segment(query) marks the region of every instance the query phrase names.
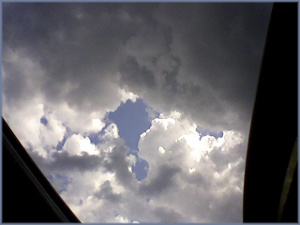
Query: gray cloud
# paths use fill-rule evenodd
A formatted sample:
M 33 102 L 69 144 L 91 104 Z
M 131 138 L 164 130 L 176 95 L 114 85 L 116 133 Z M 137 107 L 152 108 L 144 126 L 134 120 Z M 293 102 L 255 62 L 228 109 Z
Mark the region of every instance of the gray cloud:
M 53 156 L 53 161 L 49 161 L 41 157 L 34 153 L 30 153 L 35 156 L 34 157 L 35 161 L 42 167 L 40 168 L 46 168 L 45 171 L 61 171 L 59 172 L 66 171 L 82 171 L 80 172 L 97 170 L 102 164 L 102 158 L 98 156 L 94 155 L 89 155 L 86 153 L 81 154 L 83 155 L 71 155 L 67 152 L 65 151 L 61 151 L 63 152 L 54 152 L 52 156 Z
M 122 71 L 122 75 L 121 80 L 126 83 L 130 86 L 136 87 L 137 91 L 142 92 L 143 88 L 151 87 L 155 88 L 156 84 L 155 83 L 154 75 L 148 70 L 144 67 L 139 65 L 135 58 L 131 58 L 133 57 L 128 57 L 128 60 L 127 60 L 120 65 L 120 71 Z
M 195 172 L 191 174 L 187 174 L 187 172 L 184 176 L 183 174 L 183 179 L 188 183 L 193 184 L 197 184 L 198 186 L 207 190 L 209 190 L 210 186 L 210 184 L 209 180 L 206 179 L 205 176 L 202 175 L 203 172 L 199 171 L 201 172 Z
M 160 97 L 152 92 L 158 92 L 154 88 L 151 93 L 152 86 L 144 97 L 152 104 L 161 109 L 180 109 L 188 114 L 198 122 L 213 128 L 235 127 L 240 129 L 246 126 L 244 122 L 250 119 L 255 90 L 266 32 L 271 6 L 262 4 L 223 4 L 161 4 L 155 13 L 155 18 L 166 26 L 170 26 L 172 33 L 171 53 L 180 58 L 181 65 L 178 69 L 177 81 L 181 84 L 189 84 L 189 88 L 177 84 L 177 89 L 185 90 L 174 97 L 169 96 L 175 93 L 168 90 L 160 89 Z M 196 91 L 189 93 L 190 87 Z M 187 99 L 194 99 L 188 102 Z
M 210 157 L 213 162 L 214 162 L 216 169 L 217 172 L 222 171 L 227 167 L 229 163 L 234 161 L 238 161 L 239 158 L 245 159 L 246 157 L 246 151 L 241 151 L 241 149 L 246 149 L 245 145 L 239 144 L 241 145 L 236 146 L 233 148 L 232 148 L 230 152 L 223 152 L 218 149 L 213 150 L 211 153 Z
M 106 157 L 108 157 L 108 160 L 104 160 L 103 165 L 108 171 L 112 171 L 116 173 L 116 176 L 119 182 L 126 187 L 130 188 L 134 184 L 135 178 L 134 174 L 129 171 L 128 169 L 129 165 L 128 161 L 126 161 L 126 157 L 129 150 L 124 144 L 123 140 L 119 139 L 120 140 L 115 140 L 114 142 L 116 145 L 111 152 L 106 154 Z
M 40 87 L 44 96 L 48 102 L 55 102 L 63 100 L 76 109 L 80 108 L 85 110 L 90 109 L 96 109 L 100 107 L 111 107 L 119 101 L 117 86 L 113 84 L 119 57 L 123 55 L 122 50 L 122 45 L 134 31 L 136 26 L 132 23 L 128 26 L 120 16 L 119 6 L 91 4 L 86 6 L 77 4 L 51 4 L 44 3 L 26 4 L 11 4 L 9 3 L 4 5 L 4 22 L 3 39 L 4 51 L 9 48 L 16 50 L 21 48 L 23 52 L 35 62 L 39 63 L 45 71 L 46 75 L 44 82 Z M 4 53 L 4 62 L 7 55 Z M 13 11 L 19 11 L 15 15 Z M 6 95 L 11 95 L 11 91 Z
M 159 207 L 154 210 L 154 215 L 158 217 L 159 221 L 162 223 L 174 223 L 183 222 L 182 216 L 178 213 L 175 211 L 171 209 L 161 208 L 163 207 Z
M 113 193 L 112 188 L 110 182 L 111 181 L 107 181 L 103 184 L 102 184 L 100 188 L 101 188 L 98 192 L 94 193 L 95 198 L 104 199 L 110 202 L 119 202 L 121 198 L 122 197 L 118 194 Z
M 20 49 L 34 61 L 39 63 L 46 72 L 46 78 L 40 88 L 47 101 L 59 101 L 63 99 L 76 110 L 95 110 L 101 107 L 108 108 L 117 107 L 119 99 L 116 81 L 120 79 L 120 84 L 144 98 L 151 105 L 160 111 L 180 110 L 200 124 L 219 130 L 230 127 L 244 130 L 249 124 L 257 79 L 270 11 L 270 4 L 199 4 L 113 4 L 109 3 L 91 4 L 55 4 L 47 3 L 23 4 L 4 3 L 3 23 L 4 69 L 8 67 L 5 62 L 7 48 Z M 8 96 L 20 96 L 22 89 L 14 90 L 4 89 Z M 8 87 L 11 81 L 4 79 L 4 84 Z
M 217 222 L 223 223 L 230 222 L 237 223 L 241 221 L 242 209 L 242 204 L 241 197 L 242 199 L 242 194 L 238 195 L 232 192 L 226 192 L 222 197 L 222 201 L 216 201 L 214 207 L 217 207 L 212 216 L 212 219 Z
M 169 191 L 175 183 L 174 178 L 175 175 L 180 172 L 180 168 L 176 167 L 171 167 L 167 165 L 163 165 L 158 168 L 157 169 L 157 173 L 152 179 L 150 176 L 148 183 L 144 184 L 143 184 L 139 187 L 139 191 L 141 194 L 148 195 L 153 196 L 151 195 L 156 195 L 160 194 L 164 191 L 167 190 Z
M 6 95 L 7 100 L 9 101 L 12 99 L 20 99 L 26 88 L 27 87 L 26 82 L 26 78 L 21 71 L 23 68 L 16 67 L 12 64 L 11 63 L 7 63 L 6 68 L 6 72 L 9 74 L 15 74 L 15 76 L 8 76 L 5 81 L 5 86 L 3 86 L 3 91 L 6 93 L 12 92 L 8 95 Z M 13 90 L 15 91 L 10 91 Z

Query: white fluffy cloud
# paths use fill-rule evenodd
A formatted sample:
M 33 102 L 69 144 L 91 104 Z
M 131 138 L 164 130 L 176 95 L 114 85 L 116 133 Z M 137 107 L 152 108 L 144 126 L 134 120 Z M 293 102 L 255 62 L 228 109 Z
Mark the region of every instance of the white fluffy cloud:
M 3 85 L 3 115 L 23 144 L 64 199 L 83 222 L 241 222 L 242 211 L 243 174 L 248 132 L 256 83 L 271 6 L 267 4 L 132 4 L 62 4 L 42 3 L 38 4 L 4 3 L 3 8 L 3 61 L 2 65 Z M 115 110 L 126 100 L 136 101 L 139 96 L 147 104 L 151 126 L 146 132 L 140 135 L 138 157 L 132 155 L 119 135 L 117 125 L 107 121 L 106 114 Z M 147 178 L 138 182 L 131 168 L 136 164 L 139 157 L 147 161 L 149 165 Z M 223 137 L 208 136 L 198 132 L 197 126 L 216 132 L 223 131 Z M 97 145 L 90 135 L 98 136 Z M 156 119 L 157 112 L 162 112 Z
M 163 115 L 153 120 L 150 129 L 141 135 L 138 154 L 149 163 L 148 177 L 141 181 L 137 181 L 129 168 L 137 161 L 133 155 L 127 155 L 128 149 L 124 146 L 124 142 L 119 139 L 116 125 L 112 124 L 106 128 L 104 133 L 98 137 L 103 141 L 96 145 L 92 144 L 87 137 L 83 137 L 79 135 L 73 135 L 68 138 L 61 152 L 54 154 L 51 161 L 45 160 L 43 167 L 65 200 L 83 222 L 131 222 L 135 221 L 148 222 L 234 222 L 241 221 L 242 211 L 242 182 L 244 163 L 244 136 L 237 131 L 224 131 L 223 137 L 216 138 L 208 135 L 203 136 L 197 132 L 194 123 L 180 117 L 180 113 L 176 112 L 168 116 Z M 218 157 L 222 157 L 226 160 L 221 161 Z M 232 207 L 228 208 L 229 203 Z
M 153 120 L 151 128 L 142 135 L 139 144 L 139 155 L 149 163 L 149 171 L 148 176 L 140 188 L 141 193 L 148 195 L 155 202 L 156 206 L 168 209 L 180 215 L 179 221 L 204 222 L 222 222 L 221 217 L 215 220 L 219 211 L 225 210 L 226 205 L 221 206 L 215 203 L 223 200 L 224 196 L 229 196 L 237 201 L 234 207 L 230 210 L 226 210 L 230 215 L 231 221 L 241 221 L 242 209 L 242 184 L 239 179 L 243 171 L 239 171 L 240 167 L 244 167 L 244 160 L 243 155 L 245 150 L 242 145 L 244 138 L 242 134 L 236 131 L 224 131 L 223 137 L 217 138 L 208 135 L 202 136 L 196 130 L 196 126 L 188 121 L 177 116 L 173 117 L 167 117 L 161 116 L 161 118 Z M 211 157 L 212 154 L 218 154 L 231 160 L 229 162 L 220 162 Z M 230 154 L 238 154 L 239 157 L 230 157 Z
M 90 155 L 97 155 L 98 152 L 95 146 L 90 142 L 89 138 L 80 136 L 80 135 L 75 134 L 68 138 L 63 147 L 63 151 L 67 151 L 70 155 L 81 155 L 85 153 L 89 154 Z

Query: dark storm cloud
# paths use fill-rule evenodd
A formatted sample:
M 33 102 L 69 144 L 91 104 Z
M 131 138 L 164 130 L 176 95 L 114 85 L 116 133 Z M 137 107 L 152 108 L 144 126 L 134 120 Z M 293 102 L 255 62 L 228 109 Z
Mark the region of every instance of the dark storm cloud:
M 128 59 L 121 64 L 119 69 L 122 71 L 122 78 L 121 76 L 122 81 L 129 85 L 130 86 L 137 87 L 139 90 L 140 93 L 145 88 L 150 87 L 154 88 L 155 86 L 155 79 L 152 73 L 146 68 L 139 65 L 137 61 L 133 58 L 132 57 L 128 57 Z
M 115 74 L 117 71 L 119 59 L 124 55 L 122 47 L 128 39 L 139 30 L 135 17 L 138 17 L 140 13 L 136 10 L 131 9 L 133 14 L 128 14 L 127 5 L 117 4 L 69 4 L 36 3 L 32 4 L 24 3 L 17 4 L 11 3 L 4 4 L 3 33 L 4 59 L 8 48 L 15 50 L 22 49 L 25 55 L 41 65 L 46 73 L 46 79 L 40 88 L 43 90 L 42 94 L 46 97 L 47 101 L 58 101 L 63 99 L 74 108 L 79 107 L 87 109 L 94 109 L 100 106 L 109 106 L 113 102 L 119 101 L 119 97 L 114 82 L 116 78 Z M 11 95 L 12 90 L 8 90 L 7 95 Z M 151 10 L 151 8 L 146 7 L 145 10 Z M 65 90 L 70 86 L 70 90 Z
M 63 98 L 73 109 L 90 110 L 98 110 L 100 105 L 104 108 L 111 108 L 119 102 L 118 85 L 134 92 L 159 111 L 181 110 L 187 116 L 204 126 L 209 126 L 218 130 L 232 128 L 245 129 L 250 118 L 257 79 L 271 6 L 270 4 L 230 4 L 226 3 L 216 4 L 201 3 L 187 4 L 142 4 L 134 3 L 130 4 L 94 3 L 87 4 L 65 3 L 54 4 L 50 3 L 5 3 L 3 7 L 3 22 L 4 70 L 10 66 L 5 63 L 7 49 L 21 50 L 34 61 L 39 63 L 46 72 L 46 77 L 40 86 L 43 96 L 49 101 L 59 101 Z M 18 96 L 26 90 L 4 89 L 5 93 L 10 96 Z M 5 87 L 12 81 L 4 80 Z
M 231 128 L 245 129 L 245 124 L 250 119 L 258 75 L 271 6 L 270 4 L 202 4 L 162 4 L 155 12 L 155 18 L 163 24 L 170 27 L 172 32 L 172 43 L 170 43 L 172 54 L 180 58 L 181 63 L 177 73 L 179 73 L 177 80 L 181 79 L 181 83 L 191 83 L 190 87 L 199 90 L 206 90 L 203 92 L 188 93 L 190 89 L 175 82 L 172 89 L 161 89 L 158 95 L 156 89 L 149 86 L 143 97 L 158 108 L 165 110 L 179 109 L 190 114 L 193 119 L 208 126 L 226 129 Z M 179 93 L 173 90 L 185 90 Z M 208 96 L 214 96 L 209 100 Z M 187 99 L 194 99 L 188 102 Z M 137 54 L 137 58 L 141 56 Z

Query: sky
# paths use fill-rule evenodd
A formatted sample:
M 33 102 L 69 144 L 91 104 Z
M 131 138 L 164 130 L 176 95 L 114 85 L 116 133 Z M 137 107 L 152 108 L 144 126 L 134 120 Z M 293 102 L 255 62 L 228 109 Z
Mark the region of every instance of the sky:
M 124 140 L 126 146 L 130 149 L 128 154 L 134 154 L 137 158 L 136 163 L 132 166 L 132 170 L 135 174 L 137 179 L 141 180 L 147 176 L 147 169 L 148 164 L 145 160 L 139 157 L 138 152 L 138 146 L 140 135 L 148 130 L 151 126 L 151 121 L 148 112 L 147 114 L 147 109 L 150 110 L 141 99 L 138 99 L 134 102 L 128 100 L 124 103 L 122 103 L 116 111 L 109 113 L 108 117 L 112 122 L 116 124 L 118 128 L 120 138 Z M 152 110 L 154 116 L 158 114 Z
M 2 87 L 3 116 L 31 156 L 71 209 L 82 222 L 124 222 L 129 223 L 158 222 L 162 223 L 189 222 L 205 223 L 214 222 L 242 222 L 243 179 L 248 138 L 257 82 L 272 5 L 268 3 L 3 3 L 3 38 Z

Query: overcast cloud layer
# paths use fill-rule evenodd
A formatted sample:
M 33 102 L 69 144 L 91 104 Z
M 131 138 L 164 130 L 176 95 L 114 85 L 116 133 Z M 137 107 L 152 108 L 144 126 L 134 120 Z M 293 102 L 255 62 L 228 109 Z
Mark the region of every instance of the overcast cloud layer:
M 75 3 L 3 3 L 3 56 L 2 69 L 3 87 L 2 91 L 3 115 L 21 141 L 54 186 L 82 222 L 242 222 L 242 201 L 245 158 L 248 133 L 262 55 L 272 4 L 238 4 L 178 3 L 174 4 L 98 3 L 83 4 Z M 133 101 L 140 97 L 147 105 L 152 127 L 140 135 L 138 157 L 128 154 L 130 150 L 119 135 L 117 125 L 107 120 L 107 113 L 117 110 L 122 102 Z M 146 160 L 149 166 L 147 177 L 139 182 L 131 170 L 139 158 Z M 222 138 L 203 134 L 197 128 L 216 133 L 223 132 Z M 160 112 L 159 118 L 153 118 L 153 111 Z M 90 139 L 90 135 L 97 135 L 97 142 Z

